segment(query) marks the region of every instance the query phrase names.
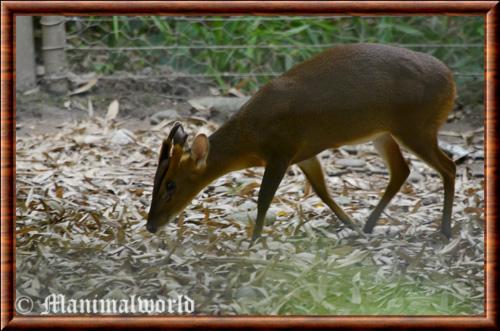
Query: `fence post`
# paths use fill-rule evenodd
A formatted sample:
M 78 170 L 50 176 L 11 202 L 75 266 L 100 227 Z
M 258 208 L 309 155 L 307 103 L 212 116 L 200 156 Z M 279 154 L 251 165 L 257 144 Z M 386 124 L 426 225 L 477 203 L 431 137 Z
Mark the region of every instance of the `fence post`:
M 66 37 L 65 34 L 65 18 L 61 16 L 43 16 L 41 19 L 43 43 L 42 50 L 43 60 L 45 68 L 45 77 L 47 81 L 49 91 L 58 94 L 63 94 L 67 92 L 68 86 L 66 72 L 67 68 L 65 56 Z
M 32 16 L 15 16 L 15 32 L 16 40 L 15 38 L 16 45 L 15 49 L 16 59 L 16 91 L 25 91 L 35 87 L 36 83 L 35 54 L 34 45 Z

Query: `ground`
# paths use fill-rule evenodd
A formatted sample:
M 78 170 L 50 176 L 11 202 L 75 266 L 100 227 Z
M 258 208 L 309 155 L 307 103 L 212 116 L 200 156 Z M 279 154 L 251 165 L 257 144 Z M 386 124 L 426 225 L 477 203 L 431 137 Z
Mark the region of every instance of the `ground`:
M 126 298 L 133 294 L 151 298 L 170 298 L 185 294 L 194 300 L 197 314 L 479 314 L 484 311 L 484 187 L 483 118 L 481 109 L 464 106 L 457 108 L 440 135 L 443 147 L 455 160 L 458 166 L 452 237 L 448 242 L 437 234 L 442 208 L 442 182 L 434 172 L 411 154 L 404 153 L 411 165 L 412 175 L 384 213 L 373 235 L 364 236 L 345 228 L 310 190 L 298 168 L 291 167 L 274 199 L 260 243 L 249 248 L 248 239 L 252 229 L 262 169 L 249 169 L 224 176 L 213 183 L 191 203 L 177 224 L 170 224 L 156 236 L 146 231 L 145 222 L 151 199 L 152 183 L 161 139 L 167 134 L 173 119 L 166 118 L 151 125 L 151 116 L 161 111 L 176 109 L 191 137 L 200 127 L 214 131 L 225 117 L 195 108 L 188 102 L 190 98 L 214 94 L 214 89 L 202 84 L 182 83 L 189 88 L 175 90 L 169 82 L 142 89 L 140 83 L 113 83 L 100 81 L 90 91 L 72 96 L 54 96 L 42 91 L 16 95 L 16 167 L 17 213 L 16 287 L 18 296 L 30 296 L 35 302 L 34 314 L 41 312 L 44 298 L 51 293 L 62 293 L 71 298 Z M 369 144 L 322 152 L 321 157 L 333 197 L 361 226 L 378 200 L 387 182 L 385 166 Z M 115 99 L 120 103 L 115 117 L 109 106 Z M 176 95 L 176 100 L 165 98 L 165 94 Z

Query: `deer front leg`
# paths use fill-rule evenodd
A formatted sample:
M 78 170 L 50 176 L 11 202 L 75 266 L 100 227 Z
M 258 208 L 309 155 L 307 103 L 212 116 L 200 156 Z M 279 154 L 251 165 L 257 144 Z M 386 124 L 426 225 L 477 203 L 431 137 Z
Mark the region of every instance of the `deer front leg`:
M 257 216 L 252 237 L 252 243 L 260 237 L 264 223 L 265 217 L 268 209 L 283 177 L 289 165 L 289 162 L 278 161 L 270 161 L 266 167 L 259 192 L 258 199 Z

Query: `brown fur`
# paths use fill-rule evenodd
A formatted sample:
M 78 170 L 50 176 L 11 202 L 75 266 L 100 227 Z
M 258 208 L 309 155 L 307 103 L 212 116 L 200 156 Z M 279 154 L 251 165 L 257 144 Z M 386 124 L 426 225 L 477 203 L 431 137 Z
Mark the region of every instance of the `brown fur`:
M 448 237 L 454 186 L 454 164 L 437 148 L 437 132 L 446 119 L 453 106 L 455 94 L 455 86 L 451 72 L 443 63 L 429 55 L 391 46 L 371 44 L 350 44 L 329 49 L 298 65 L 261 88 L 234 116 L 209 138 L 210 151 L 204 169 L 195 169 L 192 158 L 184 157 L 171 179 L 176 182 L 179 191 L 167 202 L 153 202 L 154 216 L 150 216 L 148 224 L 160 225 L 185 207 L 198 192 L 215 179 L 231 171 L 254 166 L 266 166 L 266 171 L 259 195 L 259 210 L 253 239 L 257 238 L 262 228 L 266 211 L 280 181 L 289 165 L 298 163 L 322 199 L 344 223 L 352 227 L 354 223 L 328 196 L 319 162 L 315 161 L 315 155 L 326 149 L 373 140 L 390 169 L 391 179 L 387 190 L 365 226 L 365 231 L 370 232 L 383 209 L 397 192 L 407 176 L 408 170 L 398 148 L 398 143 L 403 145 L 420 157 L 439 172 L 445 183 L 445 207 L 441 231 Z

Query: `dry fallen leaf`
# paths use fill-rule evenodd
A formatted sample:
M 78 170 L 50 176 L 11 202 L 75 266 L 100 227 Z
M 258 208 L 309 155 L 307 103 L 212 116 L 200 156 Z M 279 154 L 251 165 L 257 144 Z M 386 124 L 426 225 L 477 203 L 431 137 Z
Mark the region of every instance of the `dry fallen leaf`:
M 344 227 L 314 193 L 304 195 L 305 177 L 294 166 L 283 180 L 273 201 L 264 231 L 264 241 L 249 248 L 248 240 L 257 208 L 256 201 L 263 173 L 263 168 L 253 168 L 231 173 L 214 181 L 186 208 L 179 223 L 172 222 L 155 236 L 146 231 L 145 225 L 151 201 L 152 188 L 159 146 L 171 121 L 167 119 L 154 130 L 138 130 L 121 122 L 107 126 L 118 115 L 119 105 L 116 99 L 109 106 L 105 120 L 95 116 L 83 122 L 65 123 L 56 134 L 16 136 L 16 294 L 33 296 L 36 314 L 42 311 L 43 298 L 50 293 L 64 293 L 76 298 L 135 295 L 150 298 L 188 294 L 196 301 L 197 314 L 259 314 L 282 313 L 285 305 L 297 300 L 290 300 L 301 288 L 306 289 L 316 305 L 328 312 L 337 313 L 340 308 L 324 297 L 343 282 L 352 289 L 345 300 L 354 305 L 365 305 L 367 287 L 376 286 L 376 279 L 386 281 L 396 276 L 429 292 L 441 291 L 459 300 L 473 301 L 474 313 L 480 314 L 484 308 L 484 183 L 482 178 L 467 175 L 462 164 L 458 166 L 453 226 L 454 236 L 449 243 L 434 239 L 442 209 L 443 192 L 440 178 L 426 165 L 410 155 L 411 168 L 422 174 L 422 179 L 396 195 L 387 208 L 373 234 L 363 237 Z M 388 184 L 388 172 L 375 172 L 386 167 L 371 146 L 361 145 L 321 153 L 327 185 L 335 201 L 362 226 Z M 210 123 L 203 118 L 184 122 L 186 132 L 192 135 Z M 365 161 L 367 166 L 339 166 L 335 160 L 348 158 Z M 370 268 L 374 281 L 367 285 L 356 271 L 360 268 Z M 381 304 L 390 301 L 394 292 L 389 288 L 386 297 L 379 298 Z M 351 273 L 349 277 L 335 276 L 338 272 Z M 477 161 L 469 154 L 467 160 Z
M 119 104 L 118 100 L 114 100 L 110 103 L 105 119 L 108 124 L 111 120 L 115 119 L 118 114 L 119 110 Z
M 97 84 L 98 80 L 97 78 L 92 78 L 94 79 L 91 79 L 85 84 L 70 92 L 69 95 L 74 95 L 86 92 L 90 90 L 91 88 Z

